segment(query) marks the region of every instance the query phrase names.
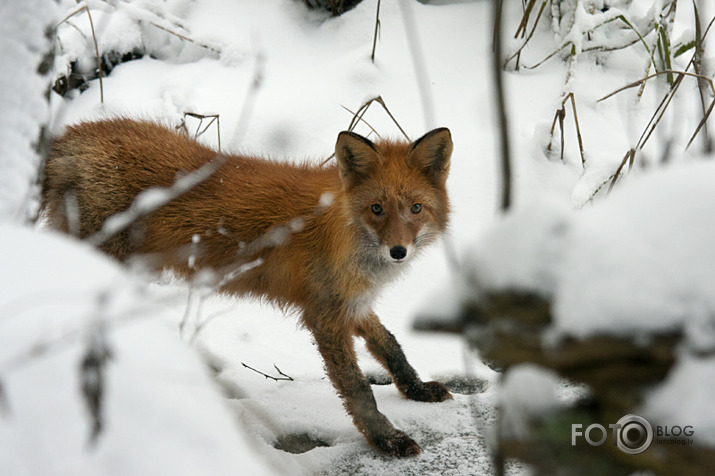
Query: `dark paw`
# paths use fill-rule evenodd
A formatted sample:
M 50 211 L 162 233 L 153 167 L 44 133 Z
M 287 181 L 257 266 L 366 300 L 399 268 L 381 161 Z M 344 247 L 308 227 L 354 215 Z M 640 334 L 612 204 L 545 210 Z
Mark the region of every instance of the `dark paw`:
M 450 392 L 444 384 L 434 381 L 424 383 L 425 392 L 429 397 L 423 401 L 434 402 L 440 402 L 454 398 Z
M 373 437 L 370 442 L 379 450 L 388 455 L 396 457 L 407 457 L 419 455 L 422 450 L 418 444 L 403 432 L 399 430 L 394 430 L 393 432 L 387 435 Z
M 438 382 L 433 381 L 422 383 L 418 388 L 412 387 L 406 393 L 407 398 L 417 401 L 426 402 L 441 402 L 445 400 L 453 398 L 446 386 Z

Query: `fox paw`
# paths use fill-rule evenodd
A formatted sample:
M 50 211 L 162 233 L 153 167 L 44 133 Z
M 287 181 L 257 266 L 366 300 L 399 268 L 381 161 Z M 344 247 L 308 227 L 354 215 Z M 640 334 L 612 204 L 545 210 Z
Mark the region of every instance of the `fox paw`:
M 407 457 L 419 455 L 422 450 L 418 444 L 403 432 L 395 429 L 391 434 L 373 437 L 370 442 L 379 450 L 388 455 L 396 457 Z
M 407 397 L 412 400 L 424 402 L 441 402 L 453 398 L 452 395 L 444 384 L 434 381 L 425 382 L 418 388 L 411 388 L 406 394 Z

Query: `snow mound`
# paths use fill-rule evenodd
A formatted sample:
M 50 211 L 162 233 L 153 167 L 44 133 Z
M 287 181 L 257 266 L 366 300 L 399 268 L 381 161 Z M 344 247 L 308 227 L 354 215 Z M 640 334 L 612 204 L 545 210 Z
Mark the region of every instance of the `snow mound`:
M 682 327 L 691 331 L 691 343 L 712 348 L 715 343 L 715 331 L 713 319 L 715 315 L 715 292 L 712 287 L 715 277 L 715 223 L 711 220 L 715 205 L 715 190 L 712 186 L 715 175 L 715 165 L 709 160 L 665 168 L 646 175 L 614 191 L 610 199 L 587 210 L 573 220 L 559 275 L 559 284 L 555 296 L 554 316 L 556 329 L 565 334 L 583 336 L 596 333 L 625 334 L 642 331 L 655 333 Z
M 36 148 L 43 128 L 49 118 L 49 106 L 45 97 L 47 82 L 38 72 L 48 50 L 48 43 L 45 33 L 46 29 L 56 21 L 57 9 L 54 2 L 39 0 L 30 0 L 17 3 L 11 7 L 3 2 L 0 6 L 0 55 L 3 64 L 0 70 L 0 101 L 3 111 L 0 115 L 0 199 L 0 221 L 22 222 L 28 219 L 36 210 L 34 183 L 41 157 Z
M 715 278 L 715 225 L 711 218 L 715 205 L 715 164 L 709 161 L 697 161 L 671 166 L 634 178 L 618 187 L 609 198 L 576 215 L 555 200 L 541 200 L 524 205 L 507 215 L 481 239 L 470 254 L 465 279 L 487 292 L 506 291 L 529 291 L 551 299 L 553 303 L 553 335 L 583 337 L 596 334 L 621 335 L 659 333 L 681 329 L 687 334 L 689 344 L 703 350 L 715 348 L 715 291 L 711 288 Z
M 269 474 L 231 422 L 232 418 L 201 360 L 180 341 L 176 329 L 160 317 L 165 310 L 161 302 L 146 289 L 146 285 L 88 247 L 53 234 L 36 232 L 25 228 L 0 225 L 0 268 L 3 272 L 0 287 L 0 378 L 7 407 L 0 423 L 0 474 L 87 475 L 133 475 Z M 80 393 L 80 365 L 90 338 L 99 325 L 104 326 L 111 358 L 104 372 L 106 383 L 103 401 L 104 428 L 94 443 L 89 443 L 90 420 Z

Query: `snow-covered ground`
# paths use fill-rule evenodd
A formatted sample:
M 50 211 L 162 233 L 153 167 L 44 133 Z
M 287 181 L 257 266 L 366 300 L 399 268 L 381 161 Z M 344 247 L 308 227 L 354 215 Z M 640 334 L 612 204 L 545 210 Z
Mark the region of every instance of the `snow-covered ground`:
M 410 325 L 429 297 L 452 275 L 450 260 L 500 220 L 495 208 L 498 185 L 496 130 L 490 67 L 492 25 L 490 1 L 382 2 L 375 62 L 370 62 L 377 0 L 366 0 L 339 18 L 327 18 L 294 0 L 187 0 L 116 2 L 90 1 L 100 51 L 144 51 L 145 57 L 119 65 L 103 81 L 103 105 L 98 80 L 66 99 L 52 94 L 52 131 L 59 134 L 66 123 L 120 114 L 179 125 L 185 112 L 220 115 L 221 150 L 321 161 L 331 154 L 338 132 L 347 127 L 356 108 L 379 94 L 412 139 L 437 126 L 450 127 L 455 146 L 448 186 L 453 206 L 449 238 L 416 261 L 405 278 L 384 291 L 375 310 L 397 337 L 421 378 L 461 383 L 454 400 L 434 405 L 407 401 L 390 385 L 372 385 L 380 410 L 424 447 L 420 457 L 402 460 L 385 457 L 370 448 L 352 424 L 326 376 L 308 331 L 299 328 L 295 318 L 267 305 L 221 296 L 205 296 L 166 276 L 158 280 L 128 273 L 88 248 L 46 231 L 3 225 L 0 237 L 0 380 L 8 407 L 0 417 L 0 474 L 483 474 L 491 471 L 489 446 L 497 396 L 497 375 L 478 361 L 457 337 L 414 333 Z M 507 100 L 510 113 L 517 207 L 536 225 L 517 223 L 503 238 L 536 236 L 544 254 L 558 256 L 560 236 L 541 240 L 580 209 L 603 215 L 629 219 L 595 192 L 614 173 L 627 149 L 633 146 L 664 90 L 650 83 L 637 104 L 634 89 L 602 102 L 595 101 L 643 75 L 647 61 L 636 48 L 575 62 L 569 74 L 567 63 L 555 58 L 538 69 L 506 73 Z M 87 446 L 90 424 L 79 393 L 79 363 L 91 329 L 108 319 L 106 339 L 114 357 L 108 363 L 104 430 L 94 446 Z M 663 121 L 664 139 L 653 139 L 637 160 L 657 168 L 659 145 L 672 137 L 671 151 L 679 156 L 698 121 L 695 82 L 686 82 L 672 111 Z M 74 59 L 83 58 L 85 69 L 93 51 L 86 14 L 81 11 L 58 29 L 58 75 Z M 551 123 L 565 92 L 575 92 L 587 166 L 582 167 L 570 113 L 567 107 L 564 161 L 546 151 Z M 516 278 L 554 290 L 546 267 L 530 277 L 519 275 L 521 259 L 533 259 L 533 251 L 504 247 L 503 262 L 517 265 Z M 400 136 L 399 130 L 379 105 L 373 104 L 364 119 L 382 135 Z M 523 63 L 534 64 L 558 46 L 541 30 L 541 41 L 525 51 Z M 363 347 L 357 346 L 363 370 L 377 379 L 384 373 Z M 688 37 L 689 7 L 682 2 L 673 37 Z M 246 368 L 243 364 L 278 377 L 277 367 L 294 380 L 274 381 Z M 518 9 L 507 11 L 507 33 L 513 33 L 520 16 Z M 213 125 L 199 140 L 217 147 L 217 131 Z M 665 390 L 651 402 L 654 408 L 670 400 Z M 72 12 L 76 3 L 62 0 L 60 10 Z M 425 69 L 416 73 L 414 54 L 423 59 Z M 528 469 L 513 462 L 508 470 L 520 474 Z M 411 27 L 417 34 L 418 44 L 407 42 Z M 706 281 L 709 275 L 694 273 L 688 278 Z M 617 231 L 629 227 L 629 221 L 608 228 Z M 302 443 L 314 449 L 291 454 Z M 213 380 L 196 355 L 210 364 Z M 362 123 L 355 130 L 366 135 L 371 131 Z M 420 80 L 427 85 L 428 95 L 420 94 Z M 703 181 L 715 173 L 703 168 Z M 492 248 L 499 257 L 498 235 Z M 628 175 L 617 187 L 629 187 Z M 630 175 L 646 174 L 637 167 Z

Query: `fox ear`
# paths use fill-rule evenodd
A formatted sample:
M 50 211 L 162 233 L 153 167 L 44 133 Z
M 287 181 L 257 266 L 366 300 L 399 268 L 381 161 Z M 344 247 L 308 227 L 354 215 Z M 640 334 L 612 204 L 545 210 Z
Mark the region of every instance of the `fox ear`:
M 408 156 L 408 162 L 423 170 L 424 172 L 433 183 L 439 185 L 444 185 L 449 171 L 451 155 L 453 148 L 450 130 L 446 128 L 438 128 L 427 133 L 411 144 Z
M 335 150 L 335 154 L 339 167 L 340 175 L 344 185 L 348 187 L 356 185 L 366 177 L 380 161 L 380 156 L 374 144 L 369 140 L 355 133 L 347 131 L 343 131 L 338 136 Z

